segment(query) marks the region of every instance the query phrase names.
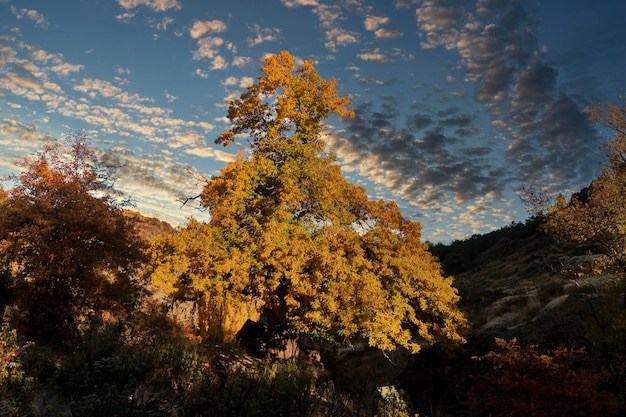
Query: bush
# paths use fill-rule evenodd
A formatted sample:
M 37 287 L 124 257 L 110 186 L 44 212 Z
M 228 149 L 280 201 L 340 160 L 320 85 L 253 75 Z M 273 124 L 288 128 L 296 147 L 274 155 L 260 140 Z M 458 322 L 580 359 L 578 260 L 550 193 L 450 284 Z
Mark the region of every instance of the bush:
M 217 379 L 209 383 L 203 391 L 199 409 L 201 416 L 240 417 L 247 417 L 275 415 L 280 416 L 306 416 L 311 414 L 314 408 L 314 382 L 313 377 L 309 370 L 292 363 L 276 363 L 261 363 L 256 369 L 220 370 Z
M 411 412 L 410 408 L 406 401 L 406 396 L 404 392 L 395 388 L 394 386 L 380 387 L 381 398 L 378 403 L 376 417 L 419 417 L 418 414 Z
M 588 358 L 584 351 L 561 348 L 547 354 L 540 354 L 534 346 L 524 347 L 517 346 L 515 338 L 509 342 L 500 339 L 495 339 L 500 352 L 491 352 L 477 359 L 487 362 L 488 366 L 484 373 L 477 376 L 469 395 L 471 407 L 481 415 L 515 417 L 556 417 L 560 416 L 577 417 L 605 417 L 618 415 L 621 405 L 613 394 L 607 390 L 605 385 L 608 381 L 605 375 L 597 374 L 585 369 L 584 365 Z
M 28 406 L 33 395 L 35 382 L 33 378 L 26 375 L 19 357 L 23 351 L 32 344 L 26 343 L 18 337 L 16 330 L 12 328 L 11 322 L 12 316 L 12 311 L 9 307 L 5 307 L 2 324 L 0 331 L 0 416 L 21 416 L 27 413 Z

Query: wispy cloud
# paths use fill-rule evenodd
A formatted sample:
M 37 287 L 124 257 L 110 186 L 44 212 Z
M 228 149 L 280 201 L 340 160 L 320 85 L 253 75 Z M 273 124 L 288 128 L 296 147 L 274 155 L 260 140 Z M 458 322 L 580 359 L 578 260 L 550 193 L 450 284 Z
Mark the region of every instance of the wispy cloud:
M 357 55 L 358 58 L 364 61 L 372 61 L 377 62 L 384 63 L 389 61 L 389 57 L 379 49 L 378 48 L 373 51 L 369 52 L 361 53 Z
M 281 0 L 281 1 L 285 6 L 290 8 L 302 6 L 317 6 L 318 2 L 315 0 Z
M 351 44 L 359 42 L 359 33 L 340 27 L 339 22 L 345 19 L 340 5 L 333 5 L 321 4 L 313 0 L 300 0 L 296 1 L 288 0 L 281 0 L 284 5 L 291 8 L 301 6 L 313 6 L 312 12 L 319 18 L 320 26 L 323 30 L 325 39 L 325 47 L 332 52 L 337 52 L 338 47 L 344 47 Z M 351 1 L 346 1 L 344 5 L 348 7 L 356 7 Z
M 397 38 L 403 36 L 403 33 L 395 29 L 382 28 L 375 30 L 375 38 L 378 39 L 390 39 Z
M 201 69 L 196 69 L 193 73 L 201 78 L 207 79 L 209 76 L 208 72 L 205 71 Z
M 326 40 L 325 46 L 332 52 L 337 52 L 339 46 L 346 46 L 353 43 L 357 43 L 359 41 L 359 37 L 358 33 L 340 28 L 336 27 L 325 32 Z
M 122 22 L 125 23 L 129 23 L 135 15 L 135 13 L 129 12 L 123 12 L 125 13 L 121 13 L 115 16 L 117 20 Z
M 84 65 L 78 64 L 62 63 L 62 64 L 51 66 L 50 70 L 60 75 L 65 76 L 71 75 L 70 74 L 79 72 L 84 69 Z
M 388 17 L 378 16 L 371 15 L 366 17 L 364 23 L 365 29 L 368 31 L 376 31 L 380 26 L 385 24 L 389 22 L 390 19 Z
M 221 85 L 226 87 L 230 87 L 237 86 L 241 88 L 245 88 L 253 84 L 255 80 L 252 77 L 246 76 L 239 78 L 233 76 L 229 76 L 221 82 Z
M 132 9 L 141 6 L 145 6 L 151 9 L 156 12 L 162 12 L 171 9 L 180 10 L 181 6 L 177 0 L 117 0 L 118 4 L 125 9 Z
M 32 9 L 20 8 L 19 10 L 16 6 L 11 6 L 10 9 L 14 16 L 19 19 L 26 18 L 32 21 L 39 26 L 44 26 L 49 23 L 42 13 Z
M 255 24 L 249 27 L 250 31 L 253 32 L 254 36 L 253 38 L 248 38 L 247 41 L 249 47 L 255 46 L 265 42 L 277 41 L 280 34 L 281 30 L 277 28 L 261 28 L 259 25 Z
M 232 162 L 235 158 L 235 154 L 225 152 L 221 150 L 208 147 L 198 147 L 196 148 L 191 148 L 184 150 L 187 154 L 203 158 L 212 158 L 222 162 Z
M 212 20 L 208 21 L 195 21 L 190 31 L 190 35 L 194 40 L 208 33 L 218 33 L 223 32 L 227 30 L 227 25 L 223 21 L 217 20 Z
M 169 104 L 177 100 L 178 98 L 178 97 L 170 93 L 166 90 L 164 92 L 164 96 Z
M 158 24 L 157 22 L 156 28 L 159 30 L 163 30 L 163 31 L 167 30 L 167 27 L 174 22 L 174 19 L 170 17 L 164 17 Z
M 252 58 L 244 56 L 238 56 L 233 58 L 232 65 L 236 67 L 243 67 L 251 63 L 252 62 Z

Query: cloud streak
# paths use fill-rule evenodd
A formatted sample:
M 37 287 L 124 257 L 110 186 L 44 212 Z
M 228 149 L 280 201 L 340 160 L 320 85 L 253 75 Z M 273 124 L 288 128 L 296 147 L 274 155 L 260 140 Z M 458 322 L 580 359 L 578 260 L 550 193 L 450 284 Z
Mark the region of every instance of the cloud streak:
M 123 8 L 128 10 L 136 8 L 140 6 L 145 6 L 154 11 L 155 12 L 161 12 L 172 9 L 179 10 L 181 9 L 181 6 L 177 0 L 117 0 L 118 4 Z

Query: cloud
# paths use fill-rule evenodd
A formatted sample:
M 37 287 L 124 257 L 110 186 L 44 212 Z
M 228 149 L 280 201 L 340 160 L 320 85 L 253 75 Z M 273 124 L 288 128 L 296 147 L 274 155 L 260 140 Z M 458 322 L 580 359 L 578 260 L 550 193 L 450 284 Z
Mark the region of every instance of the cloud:
M 12 119 L 2 119 L 0 122 L 0 137 L 7 137 L 6 139 L 13 145 L 15 145 L 15 141 L 24 141 L 24 143 L 19 147 L 23 149 L 26 147 L 31 149 L 35 148 L 41 144 L 51 140 L 51 136 L 46 133 L 41 133 L 35 125 L 25 124 L 19 121 Z M 39 142 L 39 144 L 34 144 L 31 142 Z
M 193 171 L 191 167 L 185 166 L 170 159 L 165 151 L 159 154 L 138 153 L 130 149 L 117 146 L 100 152 L 98 156 L 100 161 L 117 180 L 116 187 L 130 197 L 141 196 L 137 201 L 137 209 L 143 213 L 151 214 L 177 224 L 185 222 L 185 218 L 190 215 L 189 211 L 181 210 L 179 199 L 197 194 L 197 190 L 192 179 Z
M 170 93 L 166 90 L 164 92 L 164 96 L 169 104 L 177 100 L 178 98 L 178 97 Z
M 492 124 L 508 142 L 507 159 L 517 171 L 518 180 L 523 184 L 536 184 L 556 192 L 565 188 L 580 189 L 593 176 L 594 166 L 588 163 L 590 155 L 597 155 L 596 132 L 582 111 L 586 104 L 563 89 L 558 82 L 559 72 L 547 62 L 544 49 L 539 45 L 535 36 L 535 19 L 520 0 L 505 1 L 481 0 L 477 2 L 475 15 L 465 10 L 452 0 L 426 0 L 416 9 L 416 20 L 424 48 L 444 47 L 458 53 L 464 81 L 475 85 L 475 100 L 484 105 L 493 118 Z
M 212 20 L 208 21 L 195 21 L 190 31 L 190 35 L 194 40 L 208 33 L 218 33 L 223 32 L 227 30 L 227 25 L 223 22 L 219 20 Z
M 252 58 L 248 57 L 240 56 L 238 56 L 233 59 L 232 64 L 233 66 L 238 67 L 242 67 L 247 65 L 252 62 Z
M 229 76 L 221 82 L 221 85 L 225 87 L 230 87 L 237 86 L 241 88 L 245 88 L 253 84 L 254 84 L 255 80 L 254 78 L 247 76 L 245 76 L 240 79 L 237 79 L 239 78 L 233 76 Z
M 245 76 L 240 79 L 239 86 L 241 88 L 246 88 L 254 84 L 255 80 L 253 77 Z
M 411 4 L 417 3 L 420 1 L 418 0 L 396 0 L 395 3 L 395 7 L 398 8 L 409 8 L 413 5 Z
M 180 10 L 181 7 L 177 0 L 117 0 L 118 4 L 123 8 L 129 10 L 141 6 L 145 6 L 151 9 L 156 12 L 162 12 L 171 9 Z
M 120 66 L 119 65 L 116 69 L 116 73 L 122 75 L 129 75 L 131 74 L 131 70 L 128 68 L 124 68 Z
M 169 139 L 167 145 L 171 148 L 177 149 L 186 146 L 196 146 L 204 144 L 205 140 L 204 136 L 196 132 L 192 131 L 184 131 L 177 134 Z
M 233 86 L 237 85 L 238 81 L 237 77 L 231 76 L 230 76 L 221 82 L 221 84 L 224 86 Z
M 190 148 L 185 150 L 186 154 L 192 155 L 203 158 L 212 158 L 222 162 L 230 162 L 235 159 L 235 155 L 231 153 L 226 152 L 209 147 L 198 147 L 194 148 Z
M 129 23 L 131 19 L 135 16 L 136 13 L 129 12 L 125 12 L 115 16 L 117 20 L 118 20 L 125 23 Z
M 67 71 L 71 72 L 74 68 L 61 64 L 42 68 L 14 57 L 12 64 L 29 69 L 30 76 L 8 72 L 0 81 L 0 88 L 31 101 L 43 101 L 48 109 L 66 117 L 86 122 L 108 134 L 118 134 L 125 136 L 135 134 L 155 142 L 164 142 L 166 137 L 174 136 L 179 132 L 201 129 L 206 132 L 211 130 L 213 126 L 204 122 L 186 121 L 169 117 L 171 110 L 145 104 L 155 101 L 154 99 L 129 92 L 107 81 L 89 78 L 85 78 L 72 87 L 76 91 L 81 92 L 85 95 L 76 99 L 69 97 L 60 86 L 48 80 L 47 73 L 56 71 L 63 73 Z M 36 57 L 53 56 L 37 52 Z
M 421 30 L 427 33 L 446 31 L 455 28 L 459 23 L 464 21 L 468 17 L 468 13 L 463 7 L 456 5 L 457 3 L 453 1 L 439 0 L 426 0 L 416 9 L 417 23 Z
M 130 104 L 135 104 L 143 102 L 150 102 L 155 100 L 147 97 L 142 97 L 137 94 L 131 94 L 107 81 L 93 78 L 84 78 L 81 82 L 73 87 L 74 90 L 84 93 L 93 99 L 99 96 L 106 98 L 112 98 L 121 103 Z
M 312 11 L 318 18 L 325 37 L 325 47 L 332 52 L 337 52 L 338 47 L 344 47 L 350 44 L 359 42 L 359 33 L 340 27 L 339 22 L 345 20 L 341 7 L 360 13 L 364 13 L 369 9 L 366 7 L 362 7 L 358 1 L 350 0 L 344 0 L 341 5 L 337 4 L 330 5 L 326 4 L 321 4 L 316 1 L 310 0 L 301 0 L 297 1 L 289 0 L 281 0 L 286 7 L 309 6 L 313 6 Z
M 345 46 L 354 43 L 358 43 L 358 33 L 339 28 L 336 27 L 325 32 L 326 40 L 325 46 L 332 52 L 336 52 L 338 46 Z
M 319 5 L 313 9 L 313 13 L 317 15 L 321 25 L 325 29 L 330 29 L 336 26 L 338 21 L 342 20 L 343 16 L 340 7 L 336 5 L 331 6 L 327 5 Z
M 26 18 L 32 21 L 39 26 L 43 26 L 48 24 L 48 22 L 44 15 L 37 11 L 32 9 L 27 9 L 23 8 L 19 9 L 15 6 L 11 6 L 10 9 L 14 16 L 19 19 Z
M 389 61 L 389 57 L 383 53 L 380 49 L 379 50 L 378 48 L 371 52 L 357 54 L 358 58 L 364 61 L 370 61 L 384 63 Z
M 369 31 L 374 31 L 378 29 L 381 25 L 388 23 L 390 19 L 387 17 L 379 16 L 375 16 L 371 15 L 366 17 L 364 23 L 365 29 Z
M 67 76 L 72 73 L 75 73 L 80 71 L 84 69 L 84 65 L 80 64 L 63 63 L 58 65 L 52 66 L 51 65 L 50 70 L 58 74 L 58 75 Z
M 260 44 L 266 42 L 274 41 L 278 40 L 278 37 L 281 32 L 280 28 L 262 28 L 256 24 L 249 27 L 250 30 L 255 34 L 255 38 L 248 38 L 247 41 L 249 48 Z
M 174 19 L 170 17 L 164 17 L 156 26 L 157 29 L 159 30 L 163 30 L 163 31 L 167 30 L 167 27 L 174 22 Z
M 224 39 L 217 37 L 207 37 L 198 40 L 198 48 L 193 54 L 193 60 L 212 59 L 216 57 L 218 53 L 220 47 L 224 45 L 225 43 Z
M 205 71 L 201 69 L 196 69 L 193 73 L 201 78 L 207 79 L 209 76 L 209 74 Z
M 459 130 L 471 130 L 476 135 L 475 117 L 456 108 L 448 108 L 441 112 L 434 113 L 421 110 L 411 115 L 403 122 L 398 111 L 399 105 L 395 97 L 382 96 L 377 105 L 370 102 L 355 102 L 356 118 L 346 121 L 346 129 L 330 136 L 328 144 L 339 156 L 343 164 L 349 166 L 371 182 L 391 191 L 394 196 L 422 210 L 440 211 L 447 207 L 465 203 L 489 194 L 495 198 L 503 195 L 506 183 L 512 175 L 507 168 L 492 163 L 490 145 L 466 147 Z
M 0 88 L 8 90 L 15 95 L 24 97 L 32 101 L 36 101 L 40 100 L 40 95 L 44 93 L 45 91 L 42 85 L 35 79 L 26 75 L 22 75 L 10 72 L 4 74 L 4 78 L 0 78 Z
M 318 2 L 315 0 L 281 0 L 284 6 L 290 8 L 302 6 L 317 6 Z
M 64 58 L 62 54 L 52 54 L 40 49 L 32 49 L 30 56 L 33 60 L 41 62 L 46 62 L 51 61 L 56 64 L 61 64 Z
M 382 29 L 377 29 L 375 32 L 375 38 L 378 39 L 390 39 L 397 38 L 403 36 L 403 33 L 395 29 L 380 28 Z
M 211 64 L 211 70 L 220 70 L 224 69 L 228 67 L 228 64 L 225 59 L 221 56 L 216 56 L 212 59 Z

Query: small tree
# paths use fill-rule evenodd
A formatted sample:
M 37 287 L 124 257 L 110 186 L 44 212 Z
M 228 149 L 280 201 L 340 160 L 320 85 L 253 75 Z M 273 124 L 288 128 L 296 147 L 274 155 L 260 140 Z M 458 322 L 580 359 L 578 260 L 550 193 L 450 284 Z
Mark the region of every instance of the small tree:
M 67 136 L 65 144 L 57 143 L 46 146 L 42 153 L 24 159 L 20 165 L 22 172 L 8 177 L 15 185 L 6 191 L 0 212 L 0 260 L 4 266 L 3 273 L 11 298 L 19 313 L 19 330 L 41 340 L 59 341 L 71 336 L 86 317 L 107 310 L 114 314 L 122 313 L 132 302 L 137 293 L 133 275 L 140 259 L 140 246 L 132 225 L 117 202 L 110 196 L 110 179 L 100 170 L 95 154 L 87 144 L 87 138 L 78 132 Z
M 559 239 L 593 245 L 608 256 L 609 263 L 616 267 L 622 274 L 626 269 L 626 103 L 622 108 L 609 104 L 607 108 L 597 105 L 589 112 L 593 121 L 603 127 L 612 130 L 614 134 L 613 139 L 607 142 L 605 146 L 608 162 L 607 166 L 598 178 L 593 181 L 589 187 L 574 195 L 569 202 L 562 196 L 553 199 L 546 193 L 528 190 L 525 195 L 525 199 L 532 212 L 544 218 L 543 229 L 553 236 Z M 626 290 L 624 302 L 626 307 Z
M 403 345 L 416 353 L 422 343 L 431 343 L 437 338 L 460 342 L 466 321 L 456 305 L 459 298 L 450 278 L 443 278 L 439 264 L 421 241 L 421 225 L 403 218 L 396 203 L 369 200 L 363 188 L 349 183 L 342 176 L 334 154 L 327 149 L 324 139 L 324 120 L 334 113 L 344 117 L 352 116 L 348 99 L 337 96 L 335 79 L 325 80 L 318 75 L 310 60 L 297 69 L 290 53 L 282 52 L 266 59 L 257 82 L 239 99 L 229 102 L 228 118 L 233 124 L 215 142 L 230 145 L 237 136 L 247 135 L 252 154 L 247 160 L 241 155 L 207 183 L 199 197 L 212 216 L 209 225 L 193 222 L 180 233 L 181 240 L 171 236 L 154 241 L 151 272 L 155 285 L 166 290 L 170 295 L 220 307 L 220 312 L 254 310 L 265 315 L 271 324 L 281 324 L 294 333 L 301 332 L 342 341 L 363 335 L 372 346 L 387 350 Z

